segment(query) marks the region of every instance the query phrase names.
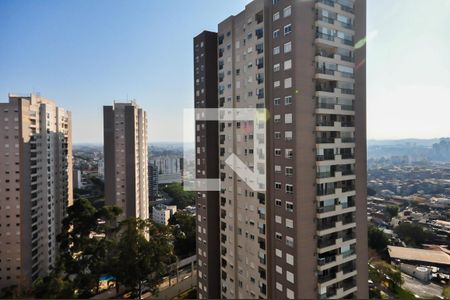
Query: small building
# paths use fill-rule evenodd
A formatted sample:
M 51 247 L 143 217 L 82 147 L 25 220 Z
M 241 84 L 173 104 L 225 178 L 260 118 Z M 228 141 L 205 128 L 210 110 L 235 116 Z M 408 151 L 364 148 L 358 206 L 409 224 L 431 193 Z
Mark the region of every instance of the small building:
M 177 205 L 169 205 L 159 204 L 152 207 L 152 220 L 158 224 L 167 225 L 170 218 L 172 216 L 176 213 L 177 209 Z

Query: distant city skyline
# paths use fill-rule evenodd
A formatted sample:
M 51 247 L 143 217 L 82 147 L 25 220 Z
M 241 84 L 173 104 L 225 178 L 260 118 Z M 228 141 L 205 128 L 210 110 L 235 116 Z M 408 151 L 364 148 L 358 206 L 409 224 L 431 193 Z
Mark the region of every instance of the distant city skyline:
M 73 143 L 102 143 L 102 107 L 114 100 L 135 99 L 149 114 L 149 142 L 182 142 L 182 121 L 183 109 L 192 107 L 193 92 L 192 55 L 192 37 L 205 29 L 216 30 L 216 21 L 238 12 L 250 0 L 223 1 L 219 2 L 206 0 L 190 1 L 175 0 L 169 7 L 165 3 L 139 0 L 133 2 L 100 0 L 95 2 L 86 0 L 73 2 L 41 1 L 37 2 L 4 0 L 0 2 L 0 43 L 7 46 L 0 49 L 0 102 L 7 101 L 8 93 L 39 93 L 55 100 L 73 113 Z M 450 26 L 450 0 L 435 0 L 432 6 L 425 0 L 368 1 L 368 98 L 368 139 L 435 138 L 450 136 L 447 117 L 450 106 L 450 57 L 447 52 L 450 47 L 447 30 Z

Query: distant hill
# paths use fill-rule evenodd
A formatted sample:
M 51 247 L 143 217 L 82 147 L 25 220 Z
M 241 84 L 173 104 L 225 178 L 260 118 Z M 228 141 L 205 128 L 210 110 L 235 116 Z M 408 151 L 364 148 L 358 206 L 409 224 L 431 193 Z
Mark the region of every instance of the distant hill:
M 430 139 L 417 139 L 411 138 L 409 139 L 385 140 L 379 140 L 369 139 L 367 142 L 368 146 L 385 146 L 404 145 L 411 145 L 430 147 L 434 144 L 440 142 L 440 138 Z
M 450 162 L 450 138 L 441 138 L 439 139 L 410 139 L 388 140 L 368 140 L 368 158 L 378 158 L 407 157 L 409 161 L 416 161 L 425 160 L 445 162 Z

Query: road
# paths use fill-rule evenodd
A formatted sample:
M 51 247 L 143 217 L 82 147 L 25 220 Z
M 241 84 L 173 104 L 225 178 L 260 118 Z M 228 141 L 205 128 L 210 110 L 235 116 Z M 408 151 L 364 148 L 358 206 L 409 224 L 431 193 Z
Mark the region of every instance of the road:
M 442 287 L 439 286 L 433 283 L 431 283 L 425 284 L 414 278 L 410 276 L 403 273 L 402 272 L 402 277 L 404 281 L 402 288 L 408 290 L 414 294 L 420 299 L 438 297 L 442 295 Z

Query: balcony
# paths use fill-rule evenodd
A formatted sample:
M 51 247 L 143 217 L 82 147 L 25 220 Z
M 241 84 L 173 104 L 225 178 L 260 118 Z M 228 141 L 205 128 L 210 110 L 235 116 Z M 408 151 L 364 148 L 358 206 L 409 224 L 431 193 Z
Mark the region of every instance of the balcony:
M 319 188 L 317 192 L 317 196 L 321 196 L 330 195 L 335 193 L 335 188 L 333 187 L 328 187 L 330 188 L 323 189 Z
M 343 94 L 350 95 L 354 95 L 354 89 L 341 88 L 341 93 Z
M 336 278 L 336 273 L 332 273 L 332 274 L 323 275 L 319 275 L 318 277 L 318 281 L 319 283 L 323 283 L 328 282 Z
M 323 120 L 318 120 L 316 124 L 316 126 L 330 127 L 334 127 L 335 125 L 335 121 L 333 120 L 321 119 Z
M 316 161 L 330 161 L 335 160 L 335 155 L 333 154 L 328 154 L 326 155 L 316 155 Z
M 341 140 L 342 143 L 354 143 L 355 141 L 354 137 L 342 137 Z
M 332 35 L 327 34 L 320 32 L 316 32 L 316 38 L 322 39 L 330 41 L 335 41 L 335 37 Z
M 316 2 L 321 3 L 327 5 L 327 6 L 334 7 L 335 4 L 333 0 L 319 0 Z
M 354 8 L 343 4 L 340 5 L 341 10 L 349 13 L 354 13 Z
M 321 21 L 329 24 L 334 24 L 334 21 L 336 21 L 332 18 L 327 17 L 322 15 L 318 15 L 316 19 L 317 21 Z
M 330 236 L 332 237 L 326 238 L 319 238 L 318 243 L 318 248 L 325 248 L 336 244 L 337 233 Z
M 327 172 L 318 172 L 315 177 L 320 179 L 333 177 L 335 176 L 334 172 L 329 171 Z
M 319 266 L 323 266 L 336 261 L 336 256 L 334 255 L 330 256 L 324 257 L 319 257 L 318 260 L 318 264 Z

